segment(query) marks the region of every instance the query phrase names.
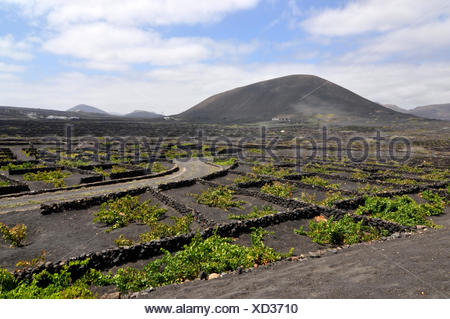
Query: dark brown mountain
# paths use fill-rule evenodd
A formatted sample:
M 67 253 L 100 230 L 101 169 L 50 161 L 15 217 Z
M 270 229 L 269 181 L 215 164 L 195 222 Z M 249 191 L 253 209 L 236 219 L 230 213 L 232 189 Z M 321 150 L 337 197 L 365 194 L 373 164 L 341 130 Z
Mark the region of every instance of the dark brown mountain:
M 244 123 L 274 121 L 311 122 L 320 122 L 350 125 L 371 125 L 389 123 L 411 119 L 416 117 L 394 111 L 364 98 L 340 86 L 319 77 L 310 75 L 292 75 L 260 82 L 228 91 L 212 96 L 177 116 L 177 118 L 187 121 L 209 123 Z

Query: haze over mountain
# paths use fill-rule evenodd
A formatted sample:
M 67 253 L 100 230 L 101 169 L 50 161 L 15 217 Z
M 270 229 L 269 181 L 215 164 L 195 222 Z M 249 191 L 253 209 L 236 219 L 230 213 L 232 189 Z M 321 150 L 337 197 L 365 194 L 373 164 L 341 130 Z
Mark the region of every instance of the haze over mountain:
M 159 118 L 163 117 L 163 115 L 152 112 L 145 111 L 141 110 L 136 110 L 132 112 L 125 115 L 124 116 L 128 118 L 133 118 L 148 119 L 152 119 Z
M 397 121 L 404 121 L 415 117 L 394 111 L 362 97 L 340 86 L 319 77 L 311 75 L 291 75 L 283 77 L 260 82 L 231 90 L 212 96 L 177 116 L 181 119 L 195 122 L 214 123 L 236 123 L 273 121 L 321 122 L 352 125 L 363 124 L 368 125 L 390 123 Z
M 404 113 L 408 113 L 408 110 L 402 108 L 396 105 L 392 104 L 379 104 L 385 107 L 395 111 L 398 112 Z
M 67 110 L 69 112 L 78 112 L 91 113 L 104 114 L 108 114 L 108 113 L 98 108 L 84 104 L 79 104 Z
M 406 113 L 425 118 L 431 119 L 446 120 L 450 120 L 450 103 L 446 104 L 440 104 L 421 106 L 415 108 L 410 110 L 404 109 L 392 104 L 382 104 L 386 107 L 394 110 L 399 112 Z

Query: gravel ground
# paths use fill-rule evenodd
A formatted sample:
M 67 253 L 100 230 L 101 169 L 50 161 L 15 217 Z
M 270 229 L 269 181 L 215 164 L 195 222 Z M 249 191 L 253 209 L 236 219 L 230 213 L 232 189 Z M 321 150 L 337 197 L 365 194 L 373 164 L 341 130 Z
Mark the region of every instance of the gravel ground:
M 137 296 L 141 298 L 450 298 L 450 215 L 447 208 L 447 214 L 433 219 L 444 227 L 440 230 L 428 230 L 405 237 L 356 245 L 316 258 L 308 258 L 295 261 L 285 261 L 270 265 L 266 268 L 262 267 L 239 275 L 235 273 L 223 276 L 222 278 L 206 281 L 197 280 L 180 285 L 174 285 L 158 288 L 150 293 Z

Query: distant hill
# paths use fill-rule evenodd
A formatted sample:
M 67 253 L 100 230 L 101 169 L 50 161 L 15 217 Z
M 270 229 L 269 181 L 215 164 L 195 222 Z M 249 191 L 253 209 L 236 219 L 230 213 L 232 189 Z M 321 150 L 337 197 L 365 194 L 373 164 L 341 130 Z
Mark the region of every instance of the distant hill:
M 314 122 L 355 125 L 368 125 L 389 123 L 411 119 L 416 117 L 394 111 L 364 98 L 340 86 L 319 77 L 311 75 L 291 75 L 241 87 L 212 96 L 177 116 L 180 119 L 194 122 L 213 123 L 235 123 L 277 121 Z
M 98 108 L 91 106 L 83 104 L 79 104 L 79 105 L 73 107 L 67 110 L 69 112 L 80 112 L 89 113 L 104 114 L 108 114 L 108 113 Z
M 409 113 L 418 116 L 431 119 L 448 120 L 450 120 L 450 103 L 446 104 L 440 104 L 434 105 L 420 106 L 413 109 L 409 111 Z
M 396 105 L 390 104 L 380 104 L 383 106 L 392 110 L 403 113 L 408 113 L 409 111 L 400 107 Z
M 163 117 L 163 115 L 152 112 L 145 111 L 141 110 L 136 110 L 128 114 L 127 114 L 123 116 L 129 118 L 146 119 L 152 119 L 159 118 Z

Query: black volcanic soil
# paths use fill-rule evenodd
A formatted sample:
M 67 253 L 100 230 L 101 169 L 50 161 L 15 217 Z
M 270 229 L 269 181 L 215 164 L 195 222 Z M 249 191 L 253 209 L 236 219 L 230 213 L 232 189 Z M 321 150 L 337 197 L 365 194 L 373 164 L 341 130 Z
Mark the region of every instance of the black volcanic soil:
M 292 247 L 294 249 L 292 254 L 298 256 L 301 254 L 305 254 L 312 251 L 318 251 L 316 250 L 327 248 L 327 246 L 318 244 L 313 242 L 310 237 L 305 236 L 294 233 L 294 229 L 299 229 L 301 225 L 305 231 L 309 230 L 309 226 L 310 219 L 303 219 L 299 220 L 289 221 L 280 224 L 267 227 L 263 229 L 274 234 L 269 234 L 264 237 L 264 243 L 266 246 L 274 248 L 277 252 L 288 253 Z M 237 244 L 247 246 L 251 245 L 251 239 L 250 234 L 243 234 L 234 242 Z
M 140 295 L 139 298 L 275 298 L 427 298 L 450 298 L 450 260 L 449 256 L 450 246 L 450 215 L 448 214 L 435 218 L 435 222 L 442 224 L 445 228 L 438 230 L 429 230 L 408 237 L 355 245 L 321 257 L 295 261 L 285 261 L 259 268 L 243 274 L 230 274 L 218 279 L 203 281 L 198 280 L 178 285 L 174 285 L 158 288 L 149 294 Z
M 168 195 L 172 197 L 177 201 L 182 203 L 189 207 L 197 210 L 209 219 L 213 220 L 217 223 L 228 223 L 234 221 L 228 219 L 229 214 L 234 214 L 238 215 L 247 214 L 251 212 L 254 206 L 261 208 L 265 205 L 270 205 L 279 212 L 286 211 L 286 209 L 255 197 L 239 195 L 233 195 L 233 200 L 242 200 L 246 202 L 242 207 L 242 209 L 232 207 L 227 209 L 227 210 L 215 207 L 211 207 L 202 204 L 198 204 L 196 200 L 191 194 L 198 194 L 209 188 L 206 185 L 196 184 L 192 186 L 169 190 L 165 191 Z
M 55 261 L 81 255 L 88 252 L 99 251 L 103 249 L 116 247 L 113 241 L 121 234 L 130 239 L 139 240 L 139 234 L 148 230 L 147 225 L 131 224 L 107 233 L 107 226 L 100 223 L 93 223 L 94 213 L 100 209 L 98 205 L 85 210 L 66 211 L 48 215 L 43 215 L 38 211 L 11 212 L 0 216 L 0 221 L 10 226 L 23 223 L 27 226 L 27 236 L 24 247 L 12 248 L 0 239 L 0 267 L 12 270 L 18 260 L 30 260 L 39 256 L 42 250 L 46 250 L 46 261 Z M 170 223 L 169 216 L 180 216 L 180 214 L 171 208 L 164 205 L 147 193 L 140 196 L 140 201 L 151 199 L 153 204 L 157 203 L 168 210 L 162 221 Z M 195 222 L 190 227 L 194 231 L 201 227 Z

